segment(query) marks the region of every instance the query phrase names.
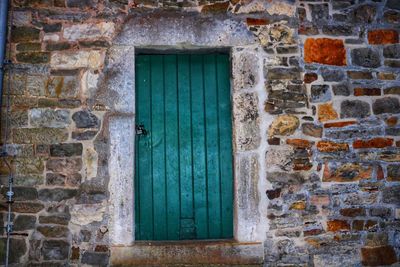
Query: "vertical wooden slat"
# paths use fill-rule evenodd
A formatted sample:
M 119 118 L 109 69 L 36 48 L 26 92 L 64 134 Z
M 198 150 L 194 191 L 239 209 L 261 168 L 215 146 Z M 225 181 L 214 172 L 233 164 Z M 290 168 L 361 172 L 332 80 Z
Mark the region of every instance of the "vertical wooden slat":
M 177 57 L 174 55 L 166 55 L 164 60 L 165 68 L 164 66 L 165 88 L 165 117 L 166 119 L 165 124 L 166 146 L 166 167 L 167 189 L 167 203 L 168 239 L 173 240 L 179 239 L 180 217 L 180 194 L 179 171 L 179 160 L 178 137 L 179 133 L 178 120 L 178 116 L 177 97 L 178 93 L 177 80 Z
M 192 118 L 193 158 L 194 158 L 193 165 L 194 193 L 194 202 L 195 222 L 197 237 L 199 239 L 203 239 L 208 238 L 207 200 L 205 192 L 206 192 L 206 176 L 205 169 L 206 171 L 205 144 L 205 116 L 204 109 L 205 101 L 204 97 L 203 55 L 191 55 L 191 62 L 192 96 L 191 100 L 192 104 Z
M 166 207 L 165 172 L 164 127 L 164 96 L 163 55 L 153 55 L 151 59 L 151 128 L 150 132 L 152 141 L 150 148 L 152 151 L 152 168 L 153 210 L 154 240 L 163 240 L 167 239 L 167 224 Z
M 140 239 L 146 240 L 147 239 L 153 239 L 153 203 L 152 194 L 153 190 L 152 185 L 152 172 L 151 167 L 152 165 L 151 150 L 148 145 L 150 142 L 150 137 L 149 136 L 141 136 L 137 137 L 138 142 L 136 146 L 137 150 L 137 156 L 139 163 L 138 169 L 140 198 L 139 202 L 140 204 L 139 210 L 140 216 L 139 215 L 140 220 L 138 226 Z M 151 72 L 150 56 L 138 57 L 137 66 L 137 81 L 136 79 L 138 94 L 137 102 L 141 104 L 137 108 L 139 116 L 136 123 L 145 125 L 145 127 L 149 127 L 151 124 Z
M 209 238 L 219 238 L 221 233 L 220 224 L 221 219 L 220 208 L 220 198 L 219 169 L 219 157 L 218 114 L 218 100 L 216 78 L 215 55 L 204 55 L 204 72 L 205 94 L 205 98 L 207 102 L 205 113 L 206 119 L 206 138 L 207 160 L 207 182 L 208 204 L 208 212 Z
M 231 106 L 230 91 L 230 78 L 229 57 L 226 55 L 217 55 L 217 85 L 218 91 L 219 133 L 220 137 L 219 140 L 220 155 L 219 160 L 220 164 L 221 204 L 221 227 L 222 229 L 221 238 L 233 238 L 233 184 L 232 161 L 233 163 L 232 154 L 232 143 L 231 139 L 232 133 Z

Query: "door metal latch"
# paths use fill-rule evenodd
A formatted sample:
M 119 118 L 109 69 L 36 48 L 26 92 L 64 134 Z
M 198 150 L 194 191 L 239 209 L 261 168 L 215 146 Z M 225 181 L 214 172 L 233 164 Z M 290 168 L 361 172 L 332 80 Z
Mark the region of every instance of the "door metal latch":
M 146 129 L 145 129 L 143 124 L 139 124 L 141 125 L 136 125 L 135 130 L 136 135 L 141 136 L 141 135 L 146 136 L 148 133 Z

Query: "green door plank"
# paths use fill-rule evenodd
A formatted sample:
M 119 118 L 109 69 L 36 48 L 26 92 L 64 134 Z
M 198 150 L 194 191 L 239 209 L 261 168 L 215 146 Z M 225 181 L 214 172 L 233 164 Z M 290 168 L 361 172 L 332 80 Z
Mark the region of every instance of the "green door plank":
M 138 55 L 136 61 L 136 124 L 143 124 L 149 132 L 147 136 L 137 136 L 135 154 L 136 158 L 135 181 L 135 231 L 137 240 L 168 240 L 233 238 L 233 196 L 231 115 L 229 71 L 229 59 L 227 55 L 199 55 Z
M 139 183 L 139 196 L 140 194 L 139 207 L 140 219 L 138 228 L 139 232 L 137 233 L 138 239 L 153 239 L 153 202 L 152 195 L 153 191 L 152 184 L 152 172 L 151 167 L 152 163 L 151 150 L 149 146 L 151 133 L 150 131 L 149 135 L 136 137 L 137 143 L 136 147 L 138 162 L 137 173 L 140 180 Z M 136 81 L 137 87 L 137 101 L 141 103 L 137 107 L 137 115 L 138 113 L 136 124 L 142 124 L 148 128 L 151 124 L 151 82 L 150 84 L 151 76 L 150 56 L 144 56 L 137 59 L 137 77 Z
M 164 83 L 163 56 L 159 55 L 155 55 L 151 57 L 151 137 L 151 144 L 150 148 L 152 152 L 152 162 L 153 192 L 153 208 L 154 240 L 167 240 L 167 218 L 165 206 L 166 204 L 166 193 L 165 170 L 165 142 L 164 135 L 165 131 L 164 114 Z
M 232 133 L 231 105 L 230 92 L 230 68 L 228 55 L 217 55 L 217 79 L 218 97 L 219 127 L 219 136 L 220 134 L 219 142 L 220 154 L 219 161 L 220 165 L 221 203 L 221 238 L 233 238 L 233 226 L 232 222 L 233 218 L 233 183 L 232 179 L 233 175 L 232 171 L 233 167 L 232 164 L 233 160 L 232 155 L 232 143 L 231 139 Z
M 192 228 L 193 228 L 191 223 L 194 219 L 193 208 L 192 168 L 192 150 L 191 127 L 191 118 L 190 89 L 191 82 L 190 79 L 190 59 L 189 55 L 178 55 L 178 104 L 179 122 L 178 120 L 179 128 L 179 155 L 180 171 L 181 205 L 181 238 L 186 239 L 195 238 Z
M 164 56 L 165 98 L 165 124 L 166 146 L 166 162 L 167 194 L 167 201 L 166 205 L 167 215 L 168 239 L 171 240 L 178 240 L 180 231 L 180 194 L 179 171 L 179 160 L 178 137 L 178 113 L 177 98 L 178 94 L 177 79 L 177 57 L 174 55 L 166 55 Z
M 204 55 L 204 67 L 205 99 L 207 99 L 207 103 L 205 112 L 206 120 L 206 140 L 207 162 L 206 160 L 207 168 L 207 185 L 208 207 L 208 216 L 209 238 L 219 238 L 221 233 L 220 223 L 221 219 L 220 204 L 219 162 L 219 154 L 218 111 L 218 100 L 216 78 L 216 70 L 215 55 Z
M 205 174 L 206 166 L 205 135 L 205 115 L 204 111 L 205 101 L 203 77 L 203 55 L 191 55 L 191 65 L 192 95 L 191 102 L 192 100 L 192 118 L 193 126 L 192 130 L 193 146 L 193 155 L 194 159 L 193 164 L 194 194 L 194 202 L 195 224 L 197 236 L 198 239 L 204 239 L 208 238 L 207 200 L 206 193 L 206 172 Z

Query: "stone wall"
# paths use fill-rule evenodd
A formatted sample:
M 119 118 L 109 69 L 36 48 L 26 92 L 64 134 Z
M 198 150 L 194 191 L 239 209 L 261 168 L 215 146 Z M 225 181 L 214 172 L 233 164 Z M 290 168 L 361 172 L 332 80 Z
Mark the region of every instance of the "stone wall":
M 42 266 L 107 265 L 111 246 L 133 238 L 132 226 L 120 222 L 133 222 L 132 188 L 128 188 L 125 195 L 115 187 L 129 185 L 131 169 L 119 161 L 123 155 L 131 159 L 133 146 L 124 146 L 133 137 L 134 103 L 134 48 L 155 46 L 160 49 L 185 49 L 219 47 L 230 48 L 232 57 L 232 96 L 234 119 L 234 149 L 237 189 L 236 193 L 238 220 L 248 224 L 234 234 L 240 240 L 257 240 L 265 242 L 265 266 L 366 266 L 389 265 L 398 262 L 400 251 L 400 119 L 400 46 L 399 42 L 400 4 L 399 0 L 233 0 L 229 1 L 181 0 L 13 0 L 11 48 L 14 68 L 6 73 L 11 79 L 8 143 L 6 160 L 10 163 L 16 186 L 13 208 L 14 232 L 11 244 L 11 261 L 17 265 Z M 1 168 L 2 184 L 6 184 L 10 171 L 4 162 Z M 5 236 L 0 239 L 0 262 L 4 262 Z M 7 208 L 3 197 L 0 207 L 5 222 Z M 118 135 L 118 129 L 128 130 L 127 134 Z M 6 117 L 3 111 L 3 137 Z

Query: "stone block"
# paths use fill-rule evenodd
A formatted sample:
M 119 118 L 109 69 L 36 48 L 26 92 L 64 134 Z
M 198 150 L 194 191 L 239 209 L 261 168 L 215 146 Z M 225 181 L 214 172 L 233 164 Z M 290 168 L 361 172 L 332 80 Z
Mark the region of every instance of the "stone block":
M 69 25 L 64 27 L 63 36 L 66 40 L 72 41 L 76 41 L 84 39 L 111 39 L 114 34 L 115 30 L 115 26 L 113 22 L 100 22 L 98 23 L 89 23 L 75 24 Z
M 331 82 L 337 82 L 341 81 L 345 78 L 345 74 L 343 71 L 334 69 L 336 70 L 326 68 L 322 68 L 321 71 L 322 79 L 323 77 L 324 81 Z
M 268 131 L 268 135 L 271 137 L 275 135 L 282 135 L 287 136 L 293 134 L 299 126 L 300 122 L 298 118 L 296 116 L 292 115 L 280 115 L 274 120 L 270 126 Z
M 50 60 L 50 64 L 53 69 L 73 69 L 84 68 L 99 69 L 103 65 L 105 54 L 103 51 L 95 50 L 90 51 L 86 51 L 80 50 L 82 51 L 71 51 L 53 52 Z
M 362 262 L 363 265 L 368 266 L 373 266 L 390 265 L 397 262 L 397 258 L 396 253 L 392 246 L 382 246 L 378 247 L 365 247 L 361 248 Z
M 18 62 L 22 63 L 41 64 L 45 64 L 50 62 L 50 53 L 46 52 L 38 52 L 34 51 L 36 52 L 21 52 L 16 54 L 16 58 Z
M 340 214 L 343 216 L 348 217 L 352 217 L 365 216 L 366 214 L 365 208 L 360 208 L 360 207 L 358 208 L 345 208 L 340 210 Z
M 379 88 L 354 88 L 354 95 L 357 96 L 380 96 L 381 94 L 381 89 Z
M 400 58 L 400 46 L 399 44 L 395 44 L 393 45 L 388 45 L 384 46 L 383 50 L 383 54 L 385 58 L 389 58 L 398 59 Z
M 326 104 L 322 104 L 318 105 L 317 113 L 318 115 L 318 120 L 322 122 L 338 119 L 338 114 L 336 110 L 334 108 L 332 104 L 333 103 L 324 103 Z
M 338 39 L 320 38 L 316 39 L 312 38 L 308 38 L 304 45 L 304 59 L 306 63 L 316 63 L 341 66 L 346 65 L 346 53 L 343 41 Z
M 78 77 L 74 76 L 52 76 L 47 80 L 46 87 L 46 95 L 50 97 L 63 98 L 74 98 L 78 97 L 79 93 L 79 81 Z
M 70 219 L 70 215 L 68 214 L 61 213 L 59 214 L 54 214 L 47 216 L 39 216 L 39 223 L 42 224 L 53 224 L 64 225 L 68 225 Z
M 327 230 L 330 231 L 334 232 L 341 231 L 349 231 L 350 229 L 350 225 L 347 221 L 341 220 L 329 220 L 331 221 L 327 221 Z
M 385 113 L 390 113 L 394 114 L 396 113 L 400 113 L 400 104 L 398 99 L 393 97 L 383 97 L 385 98 L 381 98 L 374 101 L 372 107 L 374 114 L 378 114 L 377 115 Z
M 14 202 L 12 207 L 13 211 L 13 212 L 24 213 L 36 213 L 44 209 L 44 205 L 40 203 L 34 202 Z M 8 209 L 8 205 L 5 203 L 0 203 L 0 211 L 7 211 Z
M 36 222 L 36 216 L 28 215 L 19 215 L 14 219 L 13 224 L 13 230 L 18 232 L 19 231 L 24 231 L 34 229 Z
M 302 133 L 308 136 L 317 137 L 315 138 L 320 138 L 322 137 L 323 129 L 321 126 L 316 125 L 312 123 L 303 123 L 301 127 L 302 129 Z
M 397 31 L 393 29 L 380 29 L 376 30 L 372 30 L 368 32 L 368 40 L 369 44 L 379 45 L 386 44 L 394 44 L 399 42 L 399 35 Z
M 20 261 L 20 257 L 22 257 L 26 252 L 27 251 L 26 240 L 22 238 L 11 238 L 10 241 L 10 246 L 9 263 L 19 265 L 21 265 L 23 262 Z M 7 239 L 5 238 L 1 238 L 0 241 L 0 248 L 4 248 L 0 250 L 0 264 L 5 264 L 6 252 L 5 247 L 6 249 L 6 245 Z
M 296 68 L 270 68 L 272 69 L 268 69 L 268 72 L 266 78 L 269 80 L 280 80 L 285 79 L 296 80 L 300 80 L 300 70 Z
M 340 117 L 343 118 L 363 118 L 368 117 L 371 113 L 370 109 L 370 105 L 366 102 L 359 100 L 344 100 L 341 104 L 341 110 Z
M 329 88 L 329 85 L 311 85 L 311 97 L 310 102 L 313 103 L 327 102 L 327 101 L 331 100 L 332 97 L 331 92 Z
M 109 256 L 109 254 L 107 253 L 93 252 L 87 251 L 83 253 L 81 261 L 82 263 L 87 264 L 98 266 L 108 266 Z
M 46 163 L 46 169 L 55 172 L 57 172 L 65 174 L 72 174 L 80 171 L 82 167 L 82 159 L 80 158 L 63 158 L 59 159 L 49 159 Z
M 355 140 L 353 143 L 353 148 L 357 149 L 364 148 L 381 148 L 388 147 L 393 145 L 393 139 L 389 138 L 382 138 L 379 137 L 375 138 L 367 140 Z
M 382 202 L 384 203 L 391 204 L 400 205 L 400 186 L 398 185 L 394 185 L 392 186 L 388 186 L 383 188 L 382 193 Z
M 31 126 L 39 128 L 41 127 L 48 128 L 63 128 L 67 127 L 70 123 L 69 114 L 70 114 L 68 110 L 62 110 L 42 109 L 33 109 L 29 110 L 29 117 L 31 125 Z
M 368 4 L 364 4 L 366 5 L 361 5 L 354 9 L 352 13 L 352 18 L 351 18 L 353 22 L 358 23 L 365 24 L 369 24 L 375 21 L 377 11 L 376 6 Z
M 234 121 L 235 128 L 235 132 L 236 145 L 238 150 L 250 150 L 255 149 L 259 146 L 261 138 L 260 135 L 259 120 L 258 102 L 258 98 L 256 94 L 252 93 L 242 93 L 244 94 L 235 95 L 233 100 L 234 105 L 233 110 L 235 122 Z
M 40 30 L 32 27 L 24 26 L 20 26 L 22 27 L 13 27 L 11 33 L 12 33 L 11 37 L 11 41 L 15 43 L 26 42 L 34 41 L 38 41 L 40 36 Z
M 78 140 L 80 141 L 87 140 L 91 140 L 97 135 L 98 131 L 88 130 L 89 131 L 77 132 L 79 131 L 72 132 L 72 139 Z
M 334 84 L 333 83 L 332 88 L 334 95 L 349 96 L 350 94 L 350 90 L 347 84 Z
M 355 182 L 364 179 L 370 179 L 372 176 L 372 166 L 366 164 L 354 163 L 346 163 L 330 162 L 325 164 L 323 174 L 323 179 L 322 177 L 323 182 Z
M 77 128 L 99 128 L 100 126 L 100 120 L 97 118 L 98 117 L 89 111 L 83 110 L 85 111 L 79 111 L 73 114 L 72 117 L 73 121 L 74 121 Z
M 353 65 L 369 68 L 376 68 L 381 66 L 381 61 L 380 56 L 378 50 L 371 48 L 356 48 L 351 51 L 351 56 Z
M 54 144 L 50 145 L 50 155 L 54 157 L 64 157 L 81 156 L 82 154 L 83 147 L 81 143 L 63 143 L 59 144 Z
M 50 201 L 58 202 L 75 197 L 77 194 L 77 190 L 75 189 L 51 188 L 53 189 L 40 189 L 38 193 L 38 196 L 39 200 L 43 201 L 47 201 L 52 202 Z
M 304 83 L 311 83 L 317 80 L 318 79 L 318 75 L 315 73 L 307 73 L 305 74 L 303 79 Z
M 41 252 L 43 256 L 44 260 L 64 260 L 68 259 L 69 249 L 70 245 L 67 241 L 61 240 L 44 240 Z
M 233 68 L 233 85 L 235 90 L 248 89 L 252 89 L 258 83 L 260 78 L 259 71 L 258 57 L 252 53 L 245 52 L 241 53 L 233 54 L 233 60 L 232 64 Z
M 14 143 L 21 144 L 19 143 L 32 144 L 46 144 L 59 143 L 67 140 L 68 136 L 68 132 L 64 129 L 50 128 L 19 128 L 13 130 L 12 134 Z
M 64 226 L 54 225 L 40 225 L 37 227 L 37 231 L 47 238 L 67 238 L 69 233 L 69 232 L 68 228 Z
M 318 151 L 323 152 L 333 152 L 348 151 L 349 149 L 349 145 L 346 143 L 338 143 L 330 141 L 320 141 L 317 143 L 317 147 Z

